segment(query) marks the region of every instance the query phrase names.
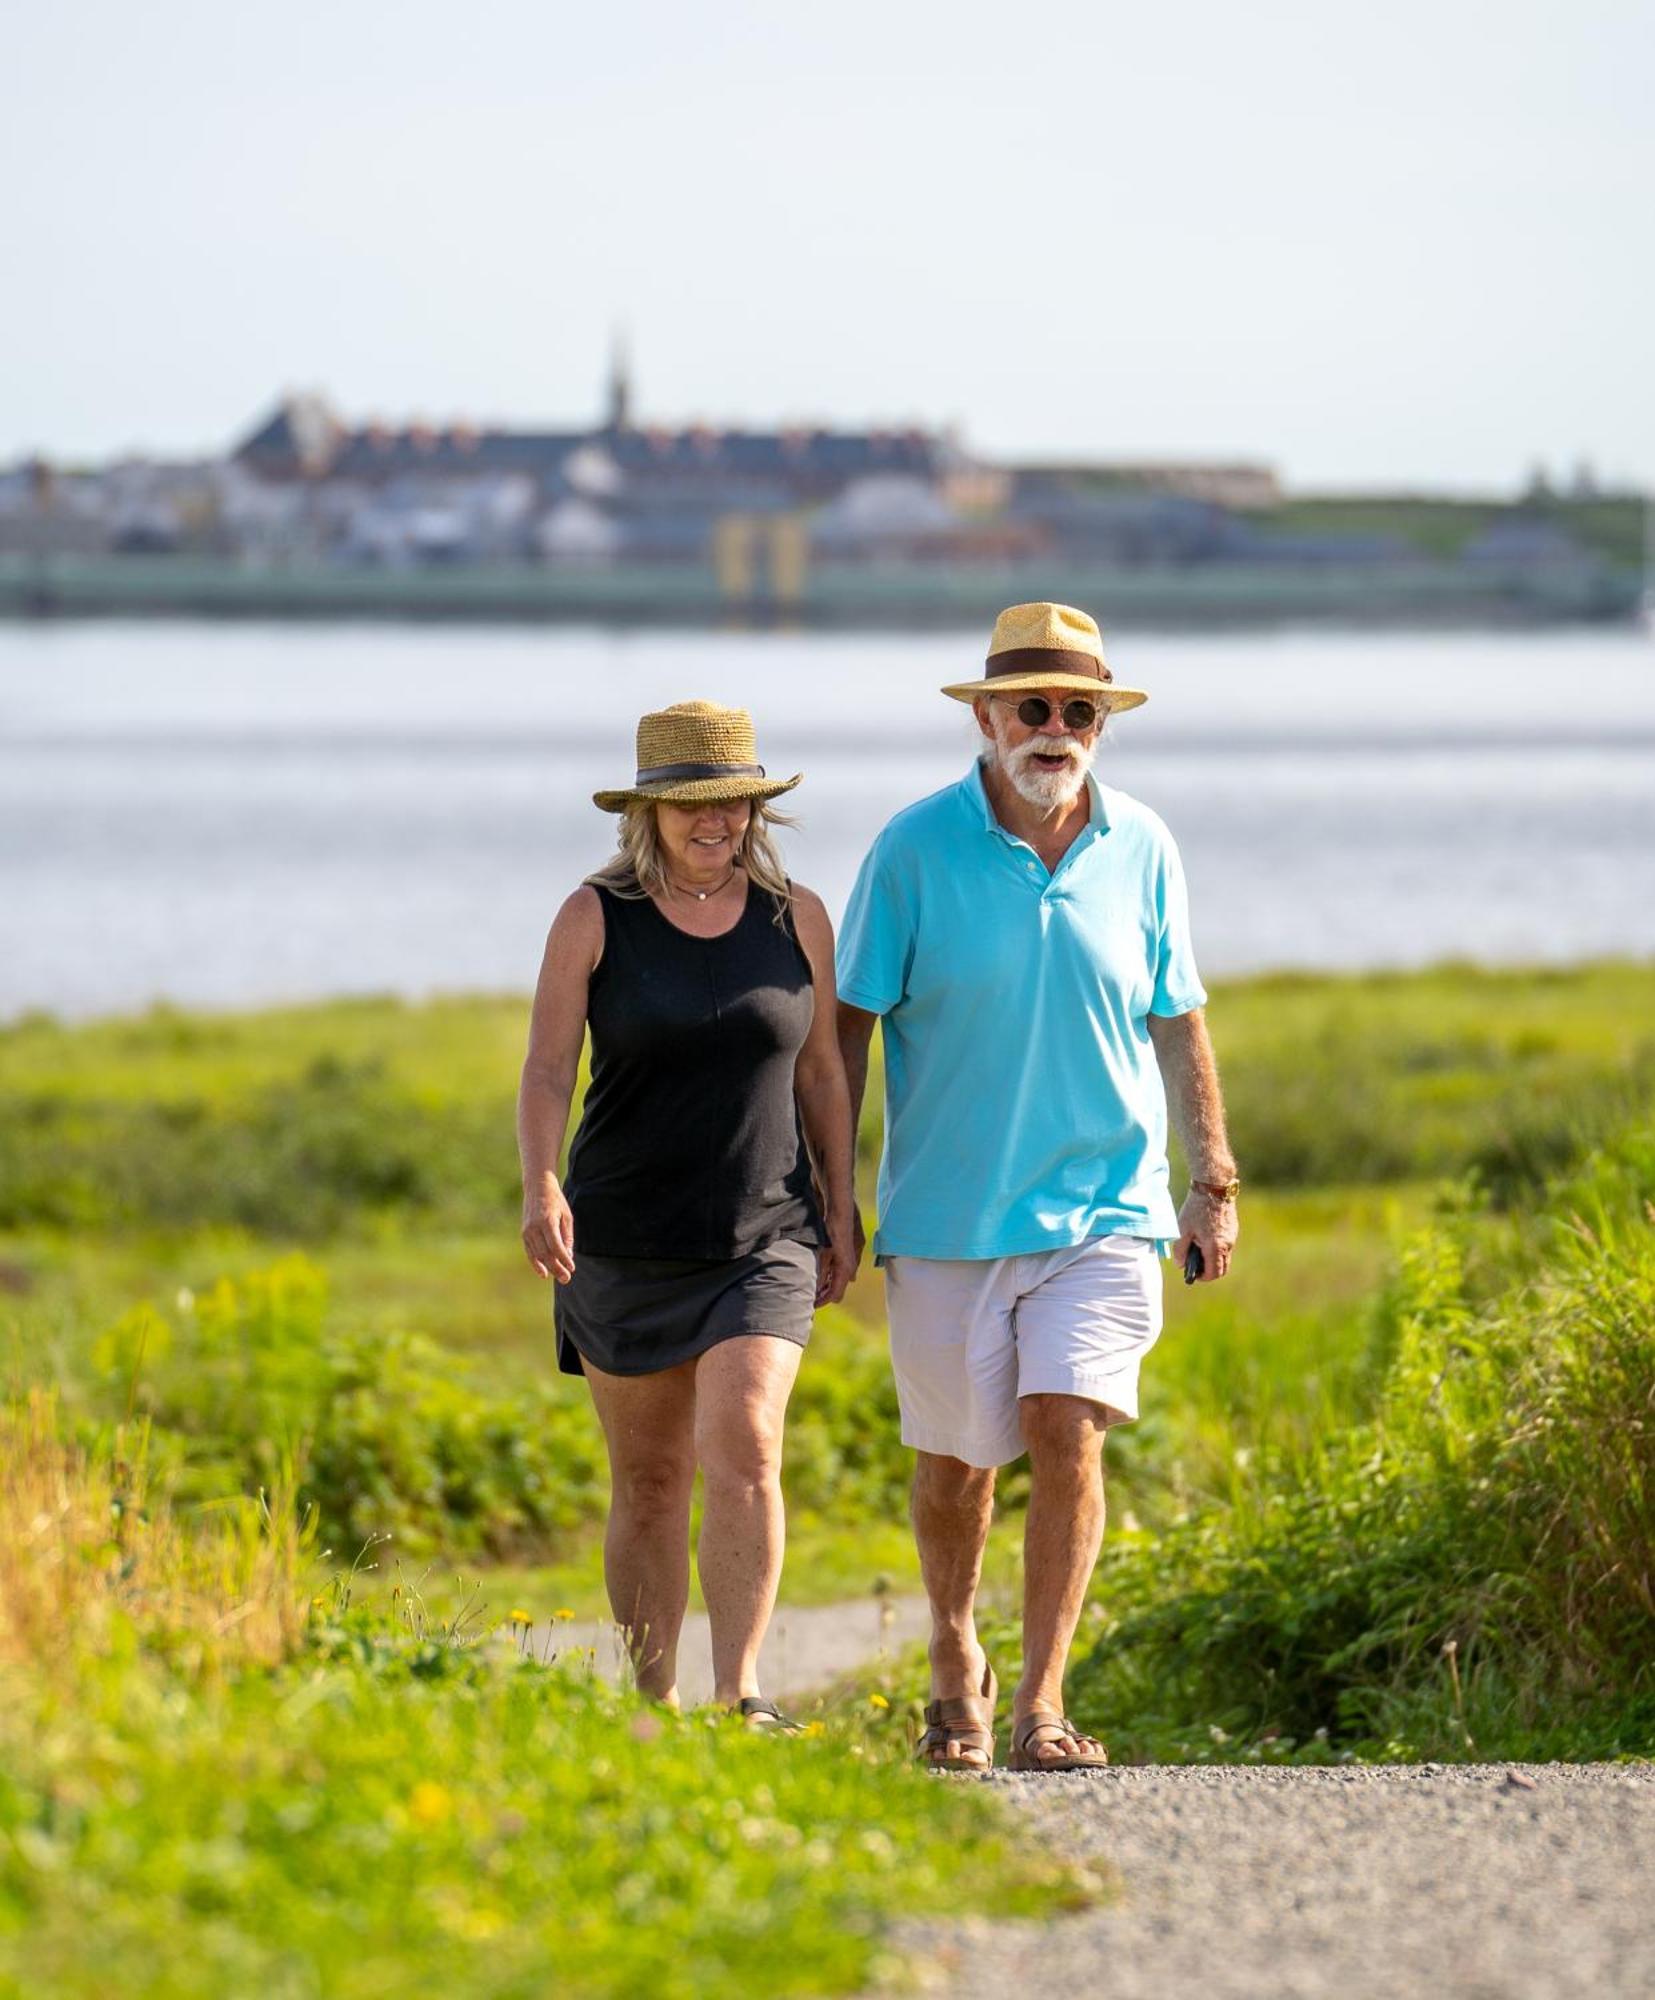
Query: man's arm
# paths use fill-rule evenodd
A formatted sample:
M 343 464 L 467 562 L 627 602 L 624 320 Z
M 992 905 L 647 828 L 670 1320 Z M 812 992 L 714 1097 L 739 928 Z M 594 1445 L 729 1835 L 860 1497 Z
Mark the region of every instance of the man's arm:
M 865 1093 L 871 1040 L 877 1017 L 871 1013 L 840 1000 L 837 1009 L 837 1033 L 849 1096 L 853 1154 L 853 1179 L 856 1136 L 859 1130 L 862 1104 Z M 859 1203 L 853 1201 L 856 1250 L 859 1259 L 865 1243 L 865 1232 Z
M 1218 1070 L 1201 1008 L 1175 1016 L 1148 1016 L 1148 1026 L 1167 1093 L 1169 1116 L 1187 1158 L 1191 1179 L 1223 1184 L 1235 1176 L 1236 1168 L 1227 1137 Z M 1239 1229 L 1235 1200 L 1213 1196 L 1191 1187 L 1179 1212 L 1180 1236 L 1173 1255 L 1181 1266 L 1192 1242 L 1200 1247 L 1204 1266 L 1203 1281 L 1216 1281 L 1227 1272 Z

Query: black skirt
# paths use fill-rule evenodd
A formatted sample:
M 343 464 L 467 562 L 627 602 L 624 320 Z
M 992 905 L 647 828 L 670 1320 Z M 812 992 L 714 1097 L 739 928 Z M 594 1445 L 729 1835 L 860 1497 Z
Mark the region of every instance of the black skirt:
M 806 1244 L 783 1239 L 734 1259 L 712 1261 L 617 1258 L 577 1253 L 575 1274 L 568 1284 L 553 1284 L 557 1364 L 563 1373 L 581 1374 L 583 1357 L 603 1373 L 625 1376 L 659 1372 L 697 1356 L 726 1338 L 768 1334 L 805 1345 L 810 1334 L 817 1280 L 816 1253 Z

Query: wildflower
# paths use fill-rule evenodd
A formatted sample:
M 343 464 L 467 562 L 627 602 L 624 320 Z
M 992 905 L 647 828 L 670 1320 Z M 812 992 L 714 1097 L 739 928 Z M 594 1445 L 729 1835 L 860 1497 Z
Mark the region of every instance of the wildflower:
M 510 1623 L 514 1625 L 528 1626 L 534 1623 L 531 1614 L 526 1610 L 519 1608 L 513 1608 L 507 1615 Z
M 877 1710 L 884 1711 L 889 1709 L 890 1704 L 887 1698 L 876 1692 L 868 1696 L 870 1706 Z
M 408 1801 L 408 1816 L 415 1825 L 432 1826 L 442 1823 L 449 1817 L 452 1809 L 452 1798 L 445 1786 L 429 1781 L 421 1781 L 413 1788 Z
M 556 1610 L 553 1615 L 558 1622 L 572 1622 L 576 1614 L 572 1609 L 565 1607 Z

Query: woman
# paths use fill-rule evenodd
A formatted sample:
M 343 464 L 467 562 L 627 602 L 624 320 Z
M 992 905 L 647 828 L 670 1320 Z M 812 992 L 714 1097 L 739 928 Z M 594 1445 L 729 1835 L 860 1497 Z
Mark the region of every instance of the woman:
M 613 1472 L 604 1569 L 613 1614 L 627 1632 L 640 1690 L 676 1706 L 676 1648 L 687 1599 L 691 1488 L 698 1463 L 705 1481 L 698 1565 L 711 1628 L 716 1697 L 759 1727 L 791 1727 L 759 1690 L 756 1660 L 777 1592 L 785 1534 L 779 1476 L 783 1416 L 816 1305 L 840 1300 L 855 1271 L 851 1114 L 836 1037 L 832 928 L 818 896 L 786 878 L 769 829 L 781 818 L 767 802 L 800 782 L 765 778 L 748 713 L 697 700 L 641 718 L 634 785 L 593 795 L 598 807 L 621 815 L 619 855 L 572 894 L 554 918 L 539 979 L 518 1106 L 526 1253 L 538 1274 L 552 1277 L 559 1367 L 588 1377 Z M 592 1036 L 591 1077 L 564 1187 L 556 1173 L 586 1028 Z

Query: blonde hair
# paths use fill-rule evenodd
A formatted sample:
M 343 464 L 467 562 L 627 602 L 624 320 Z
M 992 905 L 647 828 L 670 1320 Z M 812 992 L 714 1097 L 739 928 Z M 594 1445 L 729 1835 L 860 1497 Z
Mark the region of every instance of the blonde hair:
M 600 887 L 623 899 L 643 899 L 668 893 L 670 885 L 659 833 L 655 800 L 628 800 L 619 817 L 617 855 L 583 880 L 589 885 Z M 756 800 L 735 859 L 753 884 L 770 895 L 776 905 L 776 921 L 780 924 L 791 902 L 791 889 L 780 854 L 771 832 L 772 827 L 795 824 L 794 819 L 763 800 Z

